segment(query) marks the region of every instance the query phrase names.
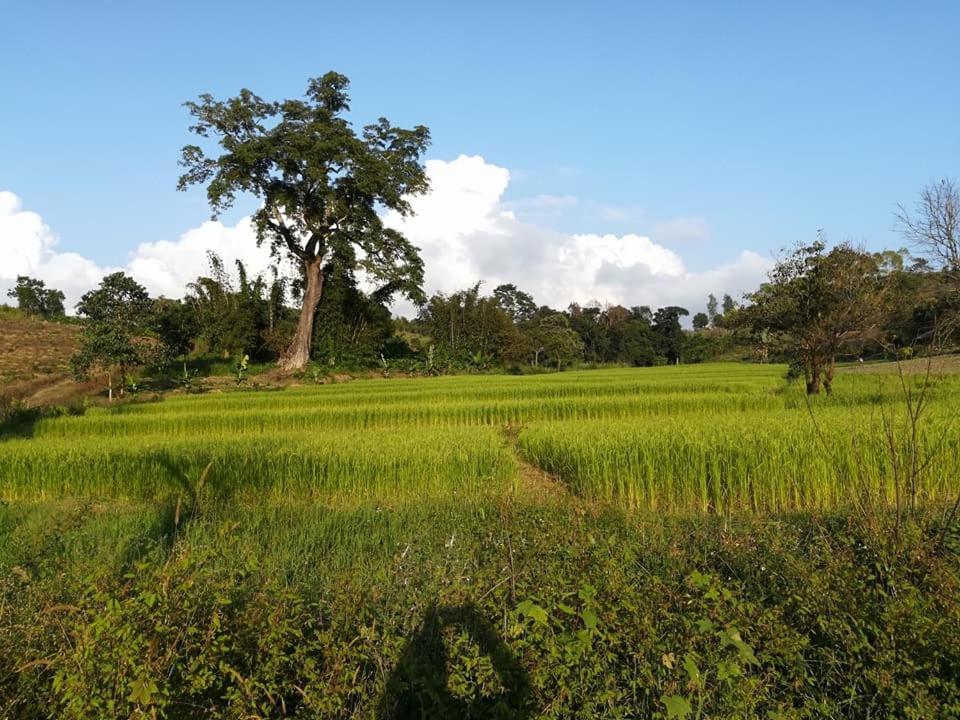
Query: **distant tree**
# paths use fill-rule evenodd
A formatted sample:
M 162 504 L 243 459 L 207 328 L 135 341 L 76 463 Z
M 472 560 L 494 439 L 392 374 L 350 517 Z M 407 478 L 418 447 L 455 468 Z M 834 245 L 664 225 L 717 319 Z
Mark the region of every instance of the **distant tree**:
M 7 296 L 16 299 L 19 309 L 29 314 L 39 316 L 45 319 L 49 319 L 65 316 L 64 304 L 64 294 L 59 290 L 45 287 L 44 281 L 26 276 L 17 276 L 15 287 L 7 292 Z
M 708 315 L 702 312 L 694 314 L 692 321 L 692 326 L 695 331 L 699 331 L 707 328 L 710 322 Z
M 578 334 L 571 329 L 569 320 L 563 313 L 556 313 L 538 318 L 531 322 L 530 334 L 533 339 L 535 356 L 533 365 L 538 365 L 541 353 L 546 357 L 550 358 L 559 371 L 564 364 L 568 364 L 581 357 L 583 353 L 583 344 Z
M 626 325 L 623 330 L 621 342 L 621 352 L 620 359 L 634 366 L 650 366 L 657 363 L 657 354 L 654 335 L 650 322 L 641 316 L 633 318 Z
M 600 308 L 596 307 L 582 308 L 572 304 L 568 310 L 570 326 L 579 336 L 583 345 L 585 361 L 596 363 L 607 362 L 610 355 L 610 339 L 607 327 L 599 322 Z
M 688 310 L 678 306 L 669 306 L 656 310 L 653 320 L 654 345 L 659 355 L 664 356 L 669 364 L 675 364 L 680 361 L 683 349 L 684 335 L 680 322 L 680 317 L 690 315 Z
M 145 289 L 134 280 L 120 271 L 106 276 L 101 282 L 99 288 L 83 295 L 77 306 L 78 313 L 86 318 L 81 336 L 81 349 L 71 360 L 74 371 L 81 378 L 94 367 L 103 368 L 107 373 L 111 401 L 113 396 L 113 371 L 118 370 L 122 381 L 132 368 L 146 364 L 154 357 L 156 342 L 150 338 L 153 304 Z M 119 393 L 123 394 L 122 382 Z
M 211 251 L 208 253 L 209 275 L 200 277 L 188 286 L 188 301 L 197 319 L 200 340 L 206 350 L 220 354 L 224 357 L 249 355 L 253 357 L 265 357 L 264 333 L 269 325 L 269 305 L 265 298 L 266 282 L 261 275 L 250 277 L 242 261 L 236 261 L 237 282 L 232 279 L 219 255 Z
M 344 115 L 349 111 L 348 78 L 332 72 L 309 81 L 305 99 L 268 102 L 246 89 L 226 101 L 216 101 L 209 93 L 186 105 L 196 122 L 190 129 L 202 138 L 217 137 L 222 153 L 211 158 L 196 144 L 182 149 L 182 164 L 186 169 L 177 186 L 181 191 L 195 184 L 206 185 L 208 199 L 215 216 L 232 205 L 238 192 L 256 195 L 262 203 L 252 216 L 259 242 L 268 242 L 275 256 L 287 255 L 300 264 L 303 277 L 302 306 L 293 339 L 279 362 L 284 371 L 302 370 L 309 360 L 316 311 L 323 298 L 325 282 L 336 267 L 363 272 L 385 298 L 399 292 L 417 302 L 422 302 L 423 265 L 417 250 L 401 233 L 383 226 L 382 211 L 391 210 L 403 215 L 411 213 L 410 198 L 429 189 L 421 158 L 431 139 L 425 126 L 403 129 L 394 127 L 384 118 L 356 133 Z
M 713 324 L 718 314 L 718 301 L 714 294 L 710 293 L 708 296 L 706 308 L 708 318 L 710 324 Z
M 164 364 L 168 363 L 177 358 L 185 357 L 193 348 L 194 339 L 199 331 L 196 313 L 189 303 L 165 298 L 159 298 L 153 301 L 152 320 L 152 327 L 161 345 L 161 355 L 159 359 Z
M 482 295 L 478 283 L 472 287 L 449 295 L 439 293 L 432 296 L 420 310 L 419 320 L 432 339 L 441 357 L 449 363 L 478 364 L 485 363 L 488 358 L 499 359 L 506 348 L 511 344 L 514 328 L 511 319 L 494 298 Z
M 960 191 L 953 181 L 946 178 L 924 188 L 913 212 L 908 211 L 902 205 L 898 207 L 897 220 L 903 236 L 950 276 L 960 287 Z
M 493 296 L 502 309 L 509 315 L 514 322 L 522 322 L 532 318 L 538 309 L 531 295 L 518 289 L 514 284 L 502 284 L 494 289 Z
M 767 333 L 783 352 L 803 366 L 808 394 L 819 394 L 821 387 L 831 393 L 836 356 L 850 343 L 862 344 L 873 335 L 882 316 L 881 284 L 875 257 L 843 243 L 828 251 L 823 241 L 819 240 L 811 245 L 798 247 L 788 256 L 776 264 L 770 274 L 770 281 L 748 296 L 750 304 L 738 312 L 738 323 L 749 325 L 755 334 Z
M 721 342 L 717 335 L 711 333 L 696 332 L 692 333 L 685 333 L 682 348 L 683 363 L 698 363 L 707 361 L 716 357 L 721 351 Z
M 727 315 L 731 313 L 737 308 L 737 304 L 729 294 L 724 294 L 722 301 L 722 310 L 724 315 Z

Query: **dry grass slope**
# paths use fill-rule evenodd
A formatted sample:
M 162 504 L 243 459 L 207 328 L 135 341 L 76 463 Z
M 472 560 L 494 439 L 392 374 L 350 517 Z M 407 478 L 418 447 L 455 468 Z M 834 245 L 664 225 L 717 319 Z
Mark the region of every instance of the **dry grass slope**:
M 80 328 L 75 325 L 44 321 L 24 315 L 18 311 L 5 308 L 0 311 L 0 392 L 7 396 L 26 400 L 32 404 L 55 404 L 75 397 L 83 388 L 70 378 L 69 359 L 77 351 Z

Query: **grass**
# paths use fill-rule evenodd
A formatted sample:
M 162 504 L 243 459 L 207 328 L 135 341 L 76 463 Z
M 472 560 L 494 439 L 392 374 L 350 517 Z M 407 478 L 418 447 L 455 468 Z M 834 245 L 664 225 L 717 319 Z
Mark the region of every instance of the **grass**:
M 0 494 L 9 499 L 90 496 L 104 498 L 160 498 L 187 486 L 210 464 L 210 486 L 235 497 L 284 496 L 355 498 L 357 502 L 415 500 L 510 487 L 518 473 L 513 444 L 507 442 L 503 429 L 512 427 L 522 458 L 553 475 L 577 496 L 633 510 L 784 512 L 841 508 L 865 491 L 891 502 L 893 470 L 883 423 L 899 411 L 901 389 L 896 376 L 841 374 L 832 397 L 805 398 L 799 385 L 787 385 L 782 367 L 718 364 L 675 368 L 623 369 L 521 377 L 504 376 L 450 377 L 292 387 L 272 392 L 241 391 L 172 396 L 165 400 L 91 409 L 86 415 L 42 418 L 0 446 Z M 929 427 L 919 440 L 931 459 L 918 493 L 929 501 L 947 501 L 960 447 L 956 433 L 948 433 L 960 409 L 957 377 L 946 376 L 933 388 Z
M 295 386 L 275 391 L 230 390 L 89 408 L 84 416 L 30 417 L 0 444 L 0 718 L 140 717 L 475 718 L 661 717 L 684 700 L 711 718 L 952 717 L 960 706 L 960 533 L 934 525 L 890 532 L 889 514 L 864 519 L 858 509 L 867 494 L 883 509 L 896 499 L 887 429 L 902 450 L 908 437 L 897 376 L 841 373 L 834 396 L 807 400 L 779 366 L 716 365 L 575 372 L 548 375 L 447 377 Z M 959 377 L 937 378 L 917 443 L 926 467 L 917 489 L 919 503 L 938 509 L 957 493 Z

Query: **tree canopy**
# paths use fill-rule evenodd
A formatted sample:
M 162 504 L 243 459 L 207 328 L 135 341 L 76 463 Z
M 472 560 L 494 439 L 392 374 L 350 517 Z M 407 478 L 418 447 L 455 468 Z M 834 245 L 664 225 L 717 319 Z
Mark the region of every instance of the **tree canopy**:
M 46 288 L 44 281 L 27 276 L 18 276 L 14 287 L 6 293 L 8 297 L 16 299 L 18 308 L 26 313 L 48 319 L 65 316 L 65 311 L 63 302 L 65 297 L 62 291 L 52 288 Z
M 216 137 L 220 154 L 211 157 L 199 144 L 183 147 L 181 163 L 185 169 L 177 187 L 183 190 L 194 184 L 205 185 L 214 216 L 232 205 L 239 193 L 252 193 L 262 202 L 252 217 L 259 242 L 268 242 L 275 256 L 289 256 L 299 263 L 303 277 L 302 307 L 293 339 L 281 358 L 281 366 L 288 370 L 302 369 L 309 359 L 316 307 L 323 299 L 324 282 L 339 267 L 363 273 L 385 299 L 398 292 L 415 301 L 422 301 L 423 266 L 417 250 L 401 233 L 385 226 L 380 213 L 388 209 L 403 215 L 411 213 L 410 197 L 428 191 L 428 181 L 420 159 L 430 142 L 430 131 L 422 124 L 410 129 L 394 127 L 385 117 L 363 127 L 359 135 L 344 115 L 349 111 L 348 78 L 332 71 L 309 81 L 304 98 L 267 102 L 249 90 L 222 102 L 207 94 L 185 105 L 197 122 L 189 129 L 203 138 Z

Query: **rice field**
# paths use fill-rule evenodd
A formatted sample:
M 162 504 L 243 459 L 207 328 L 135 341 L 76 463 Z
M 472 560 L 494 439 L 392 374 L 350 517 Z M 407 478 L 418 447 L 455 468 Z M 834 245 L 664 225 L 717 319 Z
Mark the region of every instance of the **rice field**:
M 784 366 L 713 365 L 573 372 L 533 376 L 467 376 L 356 382 L 329 386 L 297 386 L 278 391 L 244 391 L 169 396 L 162 400 L 91 409 L 85 416 L 45 418 L 15 437 L 0 440 L 0 497 L 7 501 L 79 497 L 154 500 L 204 491 L 246 503 L 294 499 L 355 504 L 465 499 L 514 493 L 531 465 L 574 496 L 631 510 L 666 512 L 778 512 L 840 508 L 866 492 L 890 504 L 896 491 L 888 428 L 900 453 L 913 447 L 924 464 L 917 497 L 936 502 L 956 492 L 960 459 L 958 376 L 938 377 L 916 441 L 908 447 L 901 387 L 897 376 L 844 374 L 837 378 L 834 396 L 806 400 L 800 386 L 786 383 Z

